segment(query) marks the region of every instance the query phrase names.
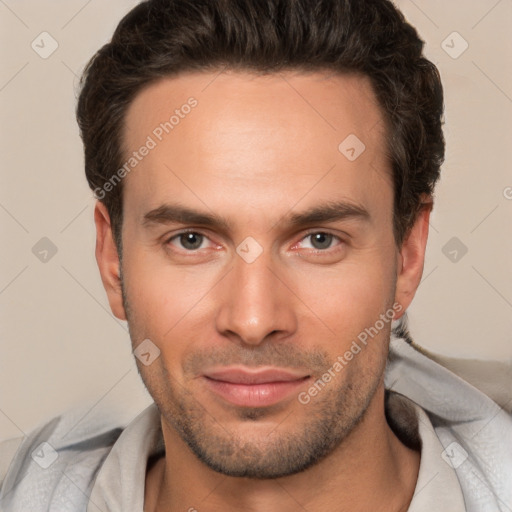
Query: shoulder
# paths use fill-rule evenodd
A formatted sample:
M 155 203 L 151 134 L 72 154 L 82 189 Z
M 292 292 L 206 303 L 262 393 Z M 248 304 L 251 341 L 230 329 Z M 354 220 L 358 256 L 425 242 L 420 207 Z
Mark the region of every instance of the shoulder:
M 504 361 L 475 359 L 452 357 L 442 354 L 435 353 L 414 342 L 407 329 L 406 322 L 402 322 L 392 333 L 388 363 L 388 373 L 397 374 L 396 378 L 402 378 L 405 368 L 408 374 L 413 373 L 437 382 L 441 379 L 458 391 L 470 392 L 470 388 L 481 393 L 489 398 L 507 414 L 512 415 L 512 360 Z M 462 386 L 460 381 L 464 381 L 467 386 Z
M 66 412 L 40 425 L 26 436 L 0 442 L 0 510 L 48 510 L 53 495 L 66 496 L 66 503 L 61 504 L 63 510 L 76 510 L 78 505 L 86 500 L 97 472 L 124 428 L 112 424 L 112 420 L 99 419 L 95 416 L 80 419 L 81 410 Z
M 512 361 L 502 361 L 470 359 L 456 358 L 430 352 L 424 349 L 420 349 L 427 357 L 446 368 L 488 396 L 502 408 L 507 412 L 512 414 Z
M 387 388 L 406 397 L 426 414 L 429 424 L 442 446 L 442 453 L 436 452 L 436 458 L 440 457 L 455 470 L 468 509 L 480 510 L 483 503 L 487 504 L 486 510 L 499 510 L 498 500 L 502 503 L 512 503 L 512 489 L 510 485 L 510 476 L 512 469 L 512 402 L 511 369 L 508 363 L 451 358 L 434 354 L 411 342 L 393 339 L 386 374 Z
M 24 437 L 20 436 L 15 438 L 8 439 L 0 442 L 0 490 L 5 477 L 5 476 L 12 461 L 19 447 L 23 441 Z

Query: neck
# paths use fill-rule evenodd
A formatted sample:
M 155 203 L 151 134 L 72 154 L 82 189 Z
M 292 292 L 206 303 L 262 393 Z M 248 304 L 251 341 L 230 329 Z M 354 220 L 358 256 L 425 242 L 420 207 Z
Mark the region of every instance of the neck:
M 314 466 L 300 473 L 285 477 L 269 480 L 229 477 L 213 471 L 196 458 L 171 427 L 162 424 L 167 456 L 160 459 L 146 472 L 145 512 L 169 511 L 212 512 L 245 510 L 251 512 L 294 512 L 298 509 L 320 510 L 324 507 L 337 512 L 361 512 L 369 510 L 385 510 L 391 512 L 406 511 L 413 496 L 419 468 L 420 454 L 403 445 L 386 422 L 384 411 L 384 388 L 380 387 L 376 393 L 363 419 L 330 455 Z

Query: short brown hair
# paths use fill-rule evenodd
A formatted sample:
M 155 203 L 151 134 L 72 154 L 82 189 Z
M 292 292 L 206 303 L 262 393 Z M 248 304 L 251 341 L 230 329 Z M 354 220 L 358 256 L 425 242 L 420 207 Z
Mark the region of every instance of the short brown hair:
M 123 164 L 121 135 L 127 108 L 141 89 L 153 81 L 185 71 L 231 69 L 273 74 L 283 70 L 311 71 L 322 70 L 340 73 L 361 73 L 369 77 L 385 117 L 388 155 L 394 183 L 394 235 L 399 246 L 417 217 L 424 195 L 431 196 L 443 162 L 445 145 L 442 131 L 443 91 L 437 67 L 423 56 L 423 41 L 389 0 L 148 0 L 139 4 L 121 20 L 110 42 L 101 48 L 88 64 L 82 77 L 77 116 L 85 151 L 85 171 L 91 190 L 100 190 Z M 122 186 L 121 182 L 100 199 L 108 209 L 117 246 L 121 251 L 121 230 L 123 214 Z

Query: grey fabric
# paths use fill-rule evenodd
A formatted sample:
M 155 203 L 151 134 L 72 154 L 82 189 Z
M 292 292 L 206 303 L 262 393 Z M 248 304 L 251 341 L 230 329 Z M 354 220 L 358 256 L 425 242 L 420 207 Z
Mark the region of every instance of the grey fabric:
M 413 346 L 397 340 L 392 340 L 385 382 L 387 388 L 406 396 L 420 406 L 428 416 L 444 449 L 451 453 L 455 450 L 469 455 L 465 461 L 455 468 L 465 500 L 467 512 L 510 512 L 512 508 L 512 415 L 483 393 L 447 369 L 425 356 Z
M 75 413 L 55 418 L 43 426 L 33 431 L 20 445 L 11 463 L 0 490 L 0 511 L 27 512 L 48 511 L 65 512 L 86 511 L 88 499 L 97 473 L 116 440 L 122 432 L 122 428 L 115 428 L 102 432 L 98 431 L 98 426 L 87 422 L 69 436 L 70 430 L 76 423 L 77 419 Z M 58 456 L 50 466 L 44 467 L 54 458 L 54 450 Z M 0 456 L 4 455 L 0 446 Z M 48 443 L 41 449 L 42 443 Z

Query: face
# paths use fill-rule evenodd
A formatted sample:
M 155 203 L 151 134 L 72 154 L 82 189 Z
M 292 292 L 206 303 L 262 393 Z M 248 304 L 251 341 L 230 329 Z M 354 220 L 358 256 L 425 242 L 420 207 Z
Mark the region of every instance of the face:
M 368 79 L 358 76 L 287 73 L 280 75 L 257 76 L 240 72 L 220 73 L 188 73 L 150 85 L 135 98 L 126 115 L 124 142 L 127 161 L 136 150 L 138 162 L 124 179 L 122 287 L 106 283 L 116 273 L 114 256 L 109 268 L 106 248 L 98 257 L 114 314 L 128 320 L 133 348 L 149 338 L 152 354 L 160 354 L 148 365 L 136 360 L 144 382 L 162 413 L 165 429 L 182 440 L 199 459 L 211 468 L 227 475 L 266 478 L 289 475 L 309 467 L 334 451 L 361 421 L 381 387 L 387 353 L 392 314 L 405 310 L 412 297 L 404 259 L 393 239 L 393 189 L 385 151 L 383 119 Z M 109 231 L 107 222 L 97 230 Z M 176 113 L 171 125 L 164 125 Z

